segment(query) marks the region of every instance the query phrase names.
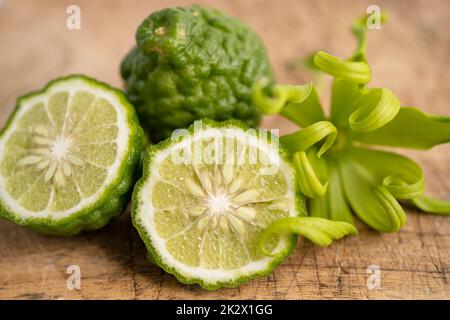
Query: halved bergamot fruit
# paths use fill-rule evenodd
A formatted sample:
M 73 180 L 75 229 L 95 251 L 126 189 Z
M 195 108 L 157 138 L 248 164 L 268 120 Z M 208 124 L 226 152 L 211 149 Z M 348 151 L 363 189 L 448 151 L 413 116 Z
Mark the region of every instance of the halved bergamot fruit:
M 144 142 L 143 135 L 133 108 L 120 91 L 88 77 L 75 75 L 54 80 L 41 90 L 19 98 L 14 112 L 10 117 L 0 134 L 0 216 L 43 233 L 62 235 L 73 235 L 82 230 L 98 229 L 122 211 L 128 200 L 128 192 L 132 186 L 135 171 Z
M 134 190 L 132 216 L 133 222 L 149 251 L 149 259 L 184 283 L 197 283 L 207 289 L 213 290 L 222 287 L 234 287 L 253 278 L 268 274 L 291 253 L 296 241 L 295 234 L 282 235 L 273 241 L 273 248 L 278 254 L 274 257 L 265 256 L 259 251 L 258 241 L 261 234 L 271 222 L 284 217 L 292 217 L 305 212 L 304 201 L 297 188 L 294 169 L 291 164 L 289 154 L 278 142 L 278 138 L 263 130 L 250 129 L 240 121 L 234 120 L 217 123 L 210 120 L 196 121 L 189 129 L 180 130 L 158 145 L 149 147 L 143 159 L 143 175 Z

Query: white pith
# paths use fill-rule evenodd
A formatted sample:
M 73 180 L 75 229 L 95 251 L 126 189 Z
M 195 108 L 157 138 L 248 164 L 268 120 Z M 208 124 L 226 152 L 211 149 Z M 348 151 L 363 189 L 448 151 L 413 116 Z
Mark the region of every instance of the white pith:
M 212 214 L 220 214 L 227 211 L 231 208 L 232 204 L 228 196 L 224 193 L 221 193 L 210 196 L 208 200 L 208 208 Z
M 152 192 L 154 184 L 162 179 L 159 175 L 158 169 L 165 159 L 174 151 L 184 148 L 189 145 L 194 141 L 210 137 L 214 137 L 220 134 L 227 136 L 231 136 L 245 142 L 251 146 L 260 146 L 265 143 L 264 150 L 270 150 L 268 155 L 271 163 L 278 163 L 283 174 L 287 185 L 287 189 L 286 198 L 289 199 L 289 205 L 288 212 L 289 216 L 297 216 L 295 201 L 295 179 L 290 165 L 281 158 L 278 150 L 267 144 L 256 137 L 250 137 L 241 129 L 236 128 L 232 131 L 228 130 L 224 133 L 215 129 L 206 129 L 200 134 L 188 137 L 179 143 L 172 146 L 170 148 L 158 151 L 154 156 L 150 170 L 152 174 L 145 182 L 142 186 L 138 195 L 139 203 L 138 210 L 136 213 L 136 218 L 148 233 L 154 247 L 163 260 L 163 263 L 176 269 L 178 273 L 187 278 L 197 278 L 209 283 L 214 283 L 232 281 L 243 276 L 248 276 L 266 270 L 269 266 L 276 258 L 272 257 L 265 257 L 256 261 L 252 261 L 245 265 L 236 269 L 210 269 L 202 267 L 193 267 L 185 264 L 175 259 L 167 250 L 165 244 L 166 240 L 159 236 L 154 221 L 155 208 L 152 205 Z M 205 214 L 209 219 L 213 216 L 225 216 L 230 214 L 229 211 L 224 212 L 224 209 L 234 205 L 229 194 L 222 191 L 205 196 L 207 202 Z M 287 248 L 289 240 L 283 236 L 273 252 L 281 252 Z M 235 227 L 230 224 L 230 229 L 232 228 L 236 231 Z M 219 219 L 216 223 L 220 226 Z M 208 223 L 213 223 L 210 219 Z
M 74 153 L 72 148 L 76 146 L 70 134 L 63 132 L 56 132 L 42 126 L 38 126 L 32 131 L 35 148 L 31 148 L 28 155 L 21 159 L 18 164 L 23 167 L 34 166 L 39 170 L 43 171 L 45 181 L 53 181 L 57 184 L 62 186 L 65 184 L 66 178 L 71 176 L 76 167 L 82 166 L 86 163 Z
M 93 94 L 95 98 L 102 98 L 108 101 L 116 109 L 118 134 L 114 142 L 117 144 L 117 156 L 113 164 L 107 168 L 107 175 L 101 187 L 91 196 L 84 198 L 75 206 L 67 210 L 57 211 L 43 210 L 38 212 L 29 210 L 21 206 L 16 199 L 12 198 L 6 191 L 6 179 L 0 174 L 0 196 L 9 211 L 19 216 L 24 219 L 31 218 L 43 218 L 62 219 L 80 211 L 93 204 L 98 200 L 106 189 L 117 177 L 118 171 L 120 166 L 124 160 L 129 143 L 131 131 L 127 124 L 127 117 L 126 110 L 122 107 L 118 97 L 114 93 L 94 84 L 81 79 L 73 78 L 54 83 L 44 92 L 37 95 L 31 96 L 21 101 L 21 105 L 11 124 L 6 130 L 0 140 L 0 155 L 4 153 L 5 144 L 17 128 L 18 120 L 32 107 L 38 103 L 48 104 L 48 97 L 57 92 L 68 92 L 71 98 L 78 91 L 85 91 Z M 49 134 L 49 141 L 40 141 L 47 151 L 40 160 L 40 166 L 45 174 L 52 175 L 52 178 L 56 177 L 58 171 L 53 172 L 51 165 L 53 160 L 61 169 L 59 173 L 69 175 L 71 170 L 76 170 L 76 166 L 80 163 L 76 157 L 70 156 L 68 150 L 71 146 L 70 138 L 59 135 L 53 135 Z M 70 97 L 68 103 L 70 106 Z
M 59 160 L 65 157 L 69 151 L 72 146 L 72 142 L 70 138 L 70 137 L 65 136 L 61 135 L 52 141 L 51 149 L 51 155 L 55 158 Z

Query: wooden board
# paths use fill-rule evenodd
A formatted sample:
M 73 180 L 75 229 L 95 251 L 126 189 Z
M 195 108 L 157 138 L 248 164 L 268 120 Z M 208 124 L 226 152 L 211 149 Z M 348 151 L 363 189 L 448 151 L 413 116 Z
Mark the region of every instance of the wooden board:
M 450 237 L 450 219 L 418 213 L 408 209 L 408 222 L 401 232 L 394 234 L 379 234 L 360 226 L 360 235 L 340 241 L 327 248 L 322 248 L 300 241 L 296 252 L 270 276 L 249 283 L 238 288 L 207 292 L 196 286 L 181 285 L 171 276 L 146 262 L 144 246 L 130 223 L 129 213 L 97 232 L 86 233 L 70 238 L 54 238 L 41 235 L 0 220 L 0 299 L 176 299 L 181 298 L 204 299 L 321 299 L 425 298 L 449 299 Z M 121 87 L 118 67 L 121 59 L 133 45 L 135 28 L 148 13 L 169 5 L 187 5 L 190 1 L 75 1 L 81 8 L 81 30 L 66 30 L 66 11 L 69 1 L 15 1 L 5 2 L 0 9 L 0 119 L 1 126 L 13 107 L 16 96 L 41 87 L 51 78 L 70 73 L 85 73 Z M 369 59 L 374 71 L 372 86 L 385 86 L 393 90 L 404 105 L 416 105 L 428 112 L 450 115 L 450 32 L 450 1 L 380 1 L 381 8 L 391 11 L 391 22 L 381 29 L 370 32 Z M 289 63 L 319 48 L 341 56 L 349 55 L 355 44 L 349 30 L 350 22 L 366 10 L 371 1 L 311 1 L 288 0 L 270 1 L 258 0 L 224 1 L 194 1 L 211 5 L 243 19 L 263 36 L 280 83 L 303 83 L 311 80 L 307 73 L 287 67 Z M 450 145 L 437 147 L 429 152 L 406 152 L 422 165 L 426 172 L 429 194 L 450 199 Z M 68 290 L 66 267 L 77 264 L 81 270 L 81 290 Z M 381 272 L 381 289 L 369 290 L 367 285 L 369 265 L 379 265 Z M 278 118 L 265 119 L 264 127 L 278 128 L 285 134 L 295 127 Z

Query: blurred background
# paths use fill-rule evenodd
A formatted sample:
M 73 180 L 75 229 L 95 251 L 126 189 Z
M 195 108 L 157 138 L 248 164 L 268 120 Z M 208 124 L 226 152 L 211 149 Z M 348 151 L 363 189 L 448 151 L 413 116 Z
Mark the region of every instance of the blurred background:
M 450 115 L 450 0 L 413 1 L 409 0 L 208 0 L 187 1 L 175 0 L 35 0 L 0 0 L 0 127 L 4 123 L 18 96 L 42 87 L 52 78 L 71 73 L 83 73 L 122 88 L 119 70 L 120 61 L 135 43 L 134 34 L 141 21 L 152 12 L 170 6 L 184 6 L 196 3 L 214 7 L 243 20 L 260 34 L 265 44 L 279 83 L 302 84 L 314 79 L 307 69 L 292 66 L 305 57 L 319 49 L 344 58 L 348 57 L 356 45 L 350 30 L 351 22 L 366 12 L 367 6 L 375 4 L 390 13 L 390 21 L 378 30 L 369 31 L 368 59 L 372 69 L 371 87 L 389 87 L 404 105 L 416 106 L 429 113 Z M 126 221 L 121 224 L 114 223 L 95 234 L 81 235 L 71 239 L 50 239 L 0 220 L 0 297 L 27 298 L 58 298 L 66 295 L 78 298 L 106 297 L 135 298 L 213 297 L 218 298 L 262 298 L 341 297 L 348 298 L 371 297 L 412 298 L 423 297 L 448 298 L 449 286 L 446 279 L 450 264 L 448 253 L 440 253 L 449 236 L 449 222 L 445 218 L 411 214 L 409 223 L 400 234 L 381 235 L 368 231 L 347 243 L 345 249 L 338 244 L 332 261 L 333 252 L 307 247 L 297 252 L 270 277 L 252 282 L 247 286 L 211 294 L 179 285 L 172 277 L 145 263 L 143 246 Z M 450 195 L 450 145 L 438 147 L 427 153 L 406 152 L 423 165 L 428 181 L 430 194 L 448 199 Z M 394 284 L 381 292 L 365 292 L 365 269 L 374 256 L 392 269 L 386 273 L 386 282 Z M 85 257 L 83 268 L 90 277 L 82 292 L 66 292 L 64 268 L 78 256 Z M 70 30 L 66 27 L 67 7 L 77 5 L 81 11 L 81 29 Z M 295 128 L 277 117 L 265 118 L 263 126 L 281 129 L 282 134 Z M 322 266 L 321 280 L 317 272 L 317 265 Z M 328 101 L 327 86 L 323 99 Z M 110 286 L 113 278 L 115 282 L 115 290 Z
M 355 47 L 355 40 L 350 31 L 352 21 L 366 12 L 369 5 L 375 4 L 390 14 L 390 20 L 379 29 L 369 31 L 368 58 L 372 71 L 371 86 L 390 88 L 404 106 L 416 106 L 427 112 L 445 115 L 450 113 L 450 0 L 390 0 L 386 1 L 356 0 L 201 0 L 194 1 L 163 0 L 0 0 L 0 125 L 2 126 L 13 107 L 17 96 L 42 87 L 52 78 L 72 73 L 84 73 L 118 87 L 123 86 L 118 69 L 122 60 L 135 43 L 135 31 L 144 18 L 154 11 L 170 6 L 182 6 L 201 4 L 214 7 L 243 20 L 259 33 L 265 44 L 277 78 L 280 83 L 302 84 L 315 80 L 310 71 L 298 66 L 298 62 L 316 50 L 323 50 L 343 58 L 350 56 Z M 263 127 L 280 129 L 281 134 L 296 130 L 295 126 L 278 117 L 269 117 L 262 123 Z M 70 14 L 65 12 L 71 4 L 80 7 L 81 19 L 80 29 L 67 29 L 66 22 Z M 325 77 L 323 104 L 327 107 L 330 77 Z M 438 146 L 436 154 L 450 154 L 450 146 Z M 445 176 L 450 176 L 448 161 L 438 171 Z M 450 179 L 446 179 L 444 187 L 450 188 Z M 437 188 L 443 197 L 449 195 Z
M 303 83 L 311 80 L 304 70 L 290 67 L 291 63 L 304 57 L 314 51 L 321 49 L 344 58 L 349 56 L 354 48 L 355 42 L 349 30 L 352 20 L 365 13 L 368 5 L 375 4 L 390 13 L 391 20 L 380 29 L 369 32 L 368 56 L 373 72 L 372 86 L 386 86 L 396 94 L 404 105 L 417 105 L 425 110 L 443 114 L 450 113 L 450 2 L 446 0 L 416 1 L 406 0 L 373 1 L 349 0 L 217 0 L 202 1 L 150 0 L 70 0 L 0 0 L 0 101 L 2 116 L 11 110 L 17 96 L 41 87 L 51 78 L 71 73 L 85 73 L 116 86 L 122 86 L 118 70 L 122 58 L 135 43 L 134 34 L 141 21 L 151 12 L 169 6 L 183 6 L 197 3 L 212 6 L 243 20 L 261 35 L 267 48 L 278 79 L 282 83 Z M 70 4 L 79 5 L 81 12 L 81 29 L 68 30 L 65 23 L 69 15 L 66 10 Z

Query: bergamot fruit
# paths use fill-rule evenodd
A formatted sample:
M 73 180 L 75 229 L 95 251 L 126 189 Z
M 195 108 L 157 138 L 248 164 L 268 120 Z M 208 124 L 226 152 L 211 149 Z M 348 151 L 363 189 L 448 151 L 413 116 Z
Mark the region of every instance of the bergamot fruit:
M 168 8 L 154 13 L 144 20 L 138 29 L 136 35 L 137 46 L 126 56 L 121 66 L 121 74 L 125 82 L 127 95 L 136 108 L 142 124 L 155 143 L 169 136 L 174 129 L 185 128 L 194 121 L 202 117 L 207 117 L 220 121 L 230 119 L 242 120 L 251 127 L 256 127 L 260 119 L 260 112 L 251 103 L 251 90 L 255 82 L 263 77 L 272 80 L 272 73 L 265 49 L 259 36 L 243 23 L 216 10 L 197 6 L 185 8 Z
M 122 211 L 128 200 L 128 192 L 133 185 L 135 172 L 144 142 L 143 134 L 133 107 L 126 99 L 122 92 L 96 80 L 83 76 L 69 76 L 51 81 L 46 87 L 39 91 L 28 94 L 18 99 L 16 108 L 0 134 L 0 216 L 19 224 L 44 233 L 59 235 L 73 235 L 82 230 L 98 229 L 108 223 L 110 219 Z
M 143 175 L 136 186 L 133 195 L 132 221 L 149 250 L 149 259 L 184 283 L 196 283 L 209 290 L 225 287 L 234 287 L 256 277 L 267 275 L 292 252 L 297 237 L 292 233 L 286 233 L 266 242 L 278 254 L 269 257 L 262 254 L 259 248 L 259 238 L 269 225 L 278 219 L 306 215 L 303 195 L 299 193 L 289 152 L 277 143 L 277 138 L 266 131 L 250 129 L 241 121 L 231 120 L 219 123 L 208 120 L 197 121 L 188 129 L 177 132 L 170 138 L 156 145 L 150 146 L 143 158 Z

